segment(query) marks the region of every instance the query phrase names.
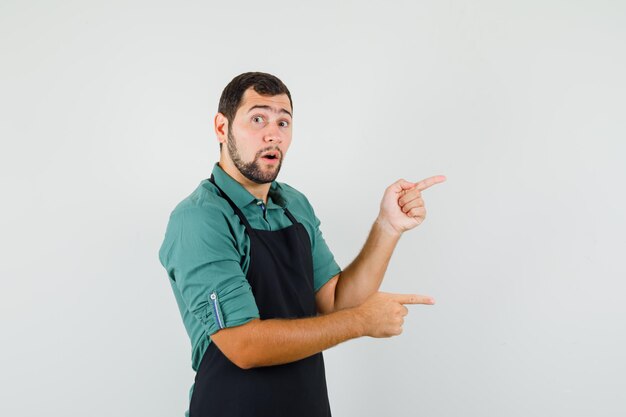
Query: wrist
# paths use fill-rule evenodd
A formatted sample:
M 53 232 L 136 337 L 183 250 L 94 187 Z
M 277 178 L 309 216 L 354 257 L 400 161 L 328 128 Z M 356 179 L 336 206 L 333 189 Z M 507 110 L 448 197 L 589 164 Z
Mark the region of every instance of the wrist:
M 388 235 L 399 239 L 402 234 L 402 231 L 397 230 L 390 222 L 383 217 L 379 215 L 376 219 L 374 223 L 382 232 Z
M 345 310 L 350 313 L 352 317 L 353 326 L 352 326 L 355 331 L 355 337 L 362 337 L 368 335 L 367 330 L 367 326 L 368 320 L 367 315 L 361 306 L 358 306 Z

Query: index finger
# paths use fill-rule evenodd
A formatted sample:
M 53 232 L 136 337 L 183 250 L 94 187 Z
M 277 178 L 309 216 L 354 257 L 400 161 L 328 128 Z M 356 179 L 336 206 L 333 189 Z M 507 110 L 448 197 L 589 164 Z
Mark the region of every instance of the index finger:
M 436 184 L 443 183 L 446 179 L 446 177 L 442 175 L 439 175 L 431 177 L 418 182 L 416 186 L 417 190 L 422 191 Z
M 414 294 L 390 294 L 394 300 L 402 304 L 434 304 L 434 300 L 433 297 Z

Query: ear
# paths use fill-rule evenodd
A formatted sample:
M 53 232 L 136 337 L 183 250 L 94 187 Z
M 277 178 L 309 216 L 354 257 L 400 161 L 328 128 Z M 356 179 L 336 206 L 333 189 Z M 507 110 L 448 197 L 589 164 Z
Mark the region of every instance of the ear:
M 227 141 L 228 123 L 228 119 L 221 113 L 217 113 L 214 119 L 214 129 L 219 143 L 226 143 Z

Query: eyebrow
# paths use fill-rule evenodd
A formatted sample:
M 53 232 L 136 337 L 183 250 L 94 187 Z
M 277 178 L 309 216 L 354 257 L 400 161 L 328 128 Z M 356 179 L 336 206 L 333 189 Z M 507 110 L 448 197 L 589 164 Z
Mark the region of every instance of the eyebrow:
M 280 109 L 280 111 L 277 111 L 276 108 L 272 107 L 268 105 L 253 105 L 248 111 L 249 114 L 252 110 L 259 108 L 259 109 L 263 109 L 270 110 L 276 113 L 280 112 L 281 113 L 285 113 L 292 117 L 292 115 L 290 112 L 283 108 Z

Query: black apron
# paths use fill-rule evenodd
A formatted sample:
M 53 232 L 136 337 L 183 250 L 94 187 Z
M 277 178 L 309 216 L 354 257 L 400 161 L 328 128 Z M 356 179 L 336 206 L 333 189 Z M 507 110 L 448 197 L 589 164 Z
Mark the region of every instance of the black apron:
M 201 361 L 196 377 L 188 417 L 331 417 L 326 384 L 323 356 L 321 352 L 307 358 L 286 364 L 243 370 L 231 362 L 214 343 L 210 343 Z M 261 320 L 311 317 L 317 314 L 315 299 L 311 245 L 307 231 L 285 207 L 284 212 L 293 225 L 274 231 L 253 229 L 241 211 L 217 185 L 212 176 L 211 180 L 239 217 L 244 225 L 250 240 L 250 262 L 246 277 L 251 286 L 260 315 Z

